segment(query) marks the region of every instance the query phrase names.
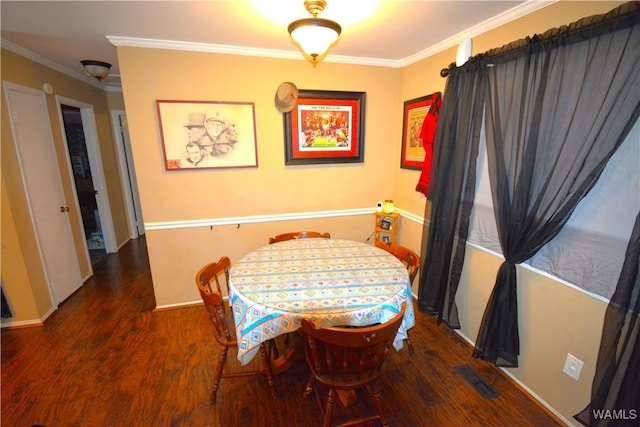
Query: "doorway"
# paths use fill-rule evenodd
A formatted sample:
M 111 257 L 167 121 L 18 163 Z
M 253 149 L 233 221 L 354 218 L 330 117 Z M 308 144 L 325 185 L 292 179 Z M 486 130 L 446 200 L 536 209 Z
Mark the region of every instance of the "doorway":
M 86 240 L 92 267 L 96 266 L 107 255 L 96 196 L 97 192 L 94 186 L 86 143 L 80 108 L 68 105 L 61 104 L 62 116 L 67 143 L 68 152 L 74 180 Z
M 116 151 L 120 168 L 121 178 L 123 185 L 123 191 L 128 220 L 129 233 L 131 239 L 136 239 L 145 233 L 136 177 L 132 154 L 127 122 L 126 112 L 122 110 L 113 110 L 111 114 L 114 131 Z
M 42 264 L 49 289 L 52 306 L 56 307 L 74 292 L 81 287 L 83 283 L 68 212 L 70 203 L 65 199 L 50 122 L 46 99 L 43 92 L 4 81 L 4 86 L 11 127 L 29 212 L 40 259 L 33 259 L 28 261 Z

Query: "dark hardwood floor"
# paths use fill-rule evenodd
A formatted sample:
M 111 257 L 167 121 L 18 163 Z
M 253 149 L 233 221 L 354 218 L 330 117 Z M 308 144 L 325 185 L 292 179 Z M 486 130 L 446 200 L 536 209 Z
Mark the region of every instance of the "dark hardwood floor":
M 318 426 L 322 416 L 313 396 L 303 401 L 302 394 L 308 375 L 308 368 L 302 363 L 275 379 L 280 398 L 273 400 L 264 377 L 250 377 L 222 380 L 215 407 L 209 404 L 216 347 L 202 306 L 153 312 L 154 300 L 145 241 L 143 237 L 129 243 L 117 254 L 110 254 L 97 267 L 93 276 L 39 327 L 3 330 L 1 337 L 1 421 L 3 426 L 261 426 Z M 416 311 L 416 326 L 410 331 L 415 353 L 412 357 L 406 349 L 390 354 L 385 377 L 381 384 L 392 426 L 554 426 L 562 424 L 516 386 L 498 370 L 483 362 L 472 358 L 469 346 L 445 326 L 437 327 L 433 319 Z M 499 394 L 495 399 L 485 399 L 454 370 L 467 364 Z M 347 408 L 338 405 L 338 419 L 373 409 L 364 394 L 355 406 Z M 240 369 L 234 353 L 229 357 L 227 369 Z M 196 286 L 192 281 L 175 286 Z

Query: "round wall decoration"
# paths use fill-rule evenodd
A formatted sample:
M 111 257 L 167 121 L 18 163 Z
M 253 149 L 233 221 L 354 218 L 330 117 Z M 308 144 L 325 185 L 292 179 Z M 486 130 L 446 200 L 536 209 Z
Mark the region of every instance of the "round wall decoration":
M 298 98 L 298 90 L 295 84 L 290 82 L 285 82 L 280 84 L 276 92 L 274 102 L 277 110 L 284 113 L 289 112 L 293 109 Z

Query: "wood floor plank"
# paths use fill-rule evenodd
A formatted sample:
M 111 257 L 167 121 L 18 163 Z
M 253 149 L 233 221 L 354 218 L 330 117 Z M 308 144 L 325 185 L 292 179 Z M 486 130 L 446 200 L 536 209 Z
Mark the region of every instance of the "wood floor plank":
M 210 405 L 213 369 L 217 348 L 202 306 L 153 312 L 155 303 L 144 237 L 130 242 L 116 254 L 109 254 L 95 269 L 93 276 L 39 327 L 3 330 L 1 352 L 1 421 L 3 426 L 163 426 L 288 427 L 321 425 L 322 416 L 314 398 L 301 399 L 310 372 L 303 362 L 275 379 L 280 398 L 273 400 L 264 377 L 222 379 L 216 406 Z M 434 319 L 416 311 L 416 323 L 411 336 L 415 351 L 413 357 L 405 350 L 391 353 L 381 386 L 392 426 L 556 426 L 562 424 L 493 366 L 472 358 L 469 346 L 448 328 L 436 325 Z M 470 365 L 500 396 L 486 401 L 454 370 L 460 365 Z M 366 395 L 360 395 L 357 404 L 347 409 L 338 405 L 337 420 L 372 411 L 373 407 Z M 231 353 L 226 370 L 233 371 L 243 369 Z

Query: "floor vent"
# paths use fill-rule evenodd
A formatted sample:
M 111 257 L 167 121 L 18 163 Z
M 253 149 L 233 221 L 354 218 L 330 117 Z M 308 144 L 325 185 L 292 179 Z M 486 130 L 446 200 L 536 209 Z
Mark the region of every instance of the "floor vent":
M 489 400 L 498 397 L 499 393 L 495 390 L 485 381 L 468 365 L 463 365 L 455 368 L 455 372 L 461 376 L 467 382 L 485 399 Z

